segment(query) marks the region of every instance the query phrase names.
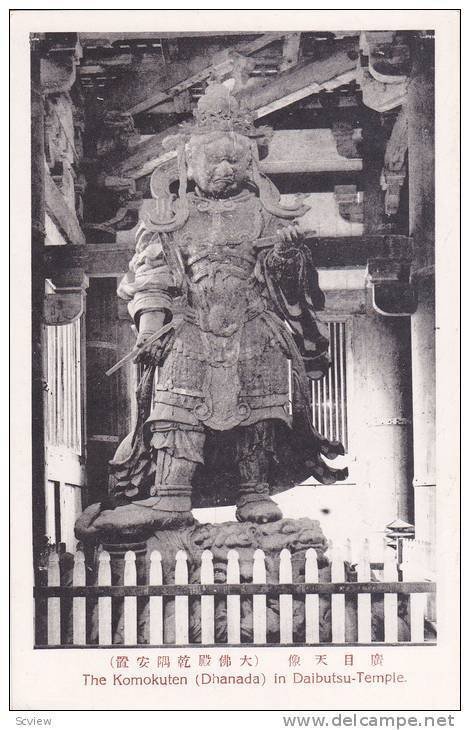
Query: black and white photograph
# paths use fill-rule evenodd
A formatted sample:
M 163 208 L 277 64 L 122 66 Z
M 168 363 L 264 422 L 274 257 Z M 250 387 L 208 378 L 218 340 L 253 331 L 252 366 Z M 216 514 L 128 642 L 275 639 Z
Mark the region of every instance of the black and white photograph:
M 30 96 L 30 245 L 30 332 L 31 422 L 22 425 L 31 435 L 30 521 L 22 531 L 32 579 L 21 593 L 33 606 L 28 634 L 33 655 L 62 664 L 78 657 L 88 668 L 77 685 L 135 685 L 128 708 L 137 707 L 139 687 L 196 684 L 201 693 L 225 685 L 266 685 L 270 692 L 311 691 L 340 681 L 348 695 L 368 684 L 407 684 L 413 664 L 403 652 L 419 651 L 419 662 L 432 664 L 441 636 L 436 456 L 436 333 L 450 322 L 436 315 L 436 247 L 446 244 L 458 259 L 458 237 L 436 238 L 435 154 L 436 80 L 439 34 L 423 10 L 382 25 L 359 14 L 356 28 L 331 10 L 327 30 L 312 10 L 291 30 L 274 30 L 246 12 L 242 30 L 220 18 L 194 30 L 175 9 L 171 31 L 153 10 L 139 30 L 117 30 L 111 11 L 90 12 L 86 31 L 69 11 L 66 32 L 32 14 L 28 33 Z M 455 31 L 459 11 L 441 11 Z M 63 697 L 57 707 L 74 708 L 72 699 Z M 458 533 L 458 513 L 448 529 Z

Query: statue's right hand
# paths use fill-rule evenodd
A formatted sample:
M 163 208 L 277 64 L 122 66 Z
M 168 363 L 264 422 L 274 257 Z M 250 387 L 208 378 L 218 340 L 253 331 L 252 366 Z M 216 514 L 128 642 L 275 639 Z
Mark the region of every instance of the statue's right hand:
M 149 330 L 145 331 L 140 331 L 138 334 L 136 343 L 135 347 L 140 349 L 143 348 L 149 339 L 154 333 L 154 332 L 153 332 Z
M 155 341 L 150 345 L 147 344 L 149 339 L 156 333 L 150 331 L 141 331 L 139 333 L 135 347 L 138 351 L 134 360 L 135 363 L 149 364 L 160 359 L 163 344 L 161 339 Z

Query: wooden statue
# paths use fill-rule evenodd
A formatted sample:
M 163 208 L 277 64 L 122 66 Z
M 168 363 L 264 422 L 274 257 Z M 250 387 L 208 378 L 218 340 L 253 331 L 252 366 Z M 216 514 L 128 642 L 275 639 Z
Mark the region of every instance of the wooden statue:
M 152 188 L 156 201 L 154 212 L 143 217 L 137 236 L 136 252 L 117 293 L 126 300 L 138 330 L 137 349 L 143 373 L 138 392 L 139 415 L 134 432 L 123 441 L 111 463 L 110 496 L 113 508 L 132 503 L 131 514 L 143 507 L 155 529 L 175 528 L 193 524 L 192 506 L 235 504 L 238 521 L 269 522 L 281 519 L 282 513 L 270 496 L 312 476 L 325 485 L 346 478 L 347 470 L 333 469 L 322 460 L 343 454 L 343 447 L 324 438 L 312 427 L 309 378 L 319 378 L 328 370 L 328 341 L 319 332 L 314 313 L 325 303 L 308 248 L 302 243 L 295 220 L 307 210 L 303 205 L 290 209 L 281 206 L 279 192 L 259 170 L 259 152 L 266 152 L 268 129 L 255 127 L 225 86 L 212 83 L 198 103 L 194 123 L 166 143 L 177 150 L 179 195 L 170 194 L 168 181 L 154 172 Z M 170 322 L 173 327 L 156 342 L 154 333 Z M 289 404 L 289 360 L 291 364 L 292 400 Z

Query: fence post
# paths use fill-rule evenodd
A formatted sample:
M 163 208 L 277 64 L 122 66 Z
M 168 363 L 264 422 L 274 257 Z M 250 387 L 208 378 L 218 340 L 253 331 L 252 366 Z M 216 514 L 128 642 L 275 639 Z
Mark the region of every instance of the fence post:
M 48 619 L 47 623 L 48 631 L 48 645 L 61 645 L 61 640 L 60 597 L 48 597 Z M 59 555 L 55 551 L 50 553 L 48 564 L 48 586 L 60 586 L 60 576 Z
M 288 644 L 293 642 L 293 599 L 292 595 L 279 595 L 279 609 L 280 641 L 281 644 Z M 291 555 L 289 550 L 284 547 L 280 554 L 279 582 L 282 583 L 292 584 L 292 574 Z
M 241 629 L 240 624 L 241 620 L 240 607 L 240 595 L 227 595 L 227 642 L 230 644 L 240 644 L 241 640 Z M 227 554 L 227 576 L 226 580 L 227 584 L 234 584 L 238 585 L 240 581 L 239 556 L 237 550 L 229 550 Z
M 357 595 L 358 627 L 358 643 L 370 643 L 372 638 L 372 632 L 371 593 L 363 593 Z M 357 574 L 358 582 L 371 582 L 370 551 L 369 539 L 364 539 L 361 553 L 357 568 Z
M 163 645 L 163 596 L 150 596 L 149 601 L 149 643 L 152 645 Z M 150 561 L 149 584 L 157 586 L 162 585 L 163 581 L 161 558 L 161 554 L 156 550 L 151 552 Z
M 175 597 L 175 644 L 182 645 L 189 643 L 189 618 L 188 595 L 180 595 Z M 179 550 L 176 555 L 175 576 L 175 585 L 188 585 L 188 574 L 187 557 L 185 551 Z
M 201 598 L 201 643 L 205 645 L 215 644 L 215 624 L 214 601 L 214 596 L 202 595 Z M 205 585 L 214 583 L 213 557 L 211 551 L 204 550 L 201 557 L 200 582 Z
M 435 581 L 435 559 L 433 553 L 433 546 L 429 541 L 419 540 L 414 541 L 421 546 L 423 562 L 423 568 L 422 579 L 426 580 Z M 436 595 L 433 593 L 428 593 L 427 597 L 425 613 L 426 618 L 431 622 L 436 622 Z
M 86 645 L 86 597 L 73 597 L 73 644 L 78 645 Z M 82 551 L 77 551 L 74 557 L 73 582 L 73 586 L 86 586 L 86 576 L 85 557 Z
M 424 623 L 427 594 L 423 593 L 411 593 L 409 599 L 410 641 L 418 643 L 424 642 Z M 407 582 L 410 581 L 422 580 L 424 572 L 423 557 L 420 552 L 420 546 L 411 541 L 406 541 L 403 547 L 403 561 L 402 566 L 403 580 Z
M 398 595 L 393 593 L 388 593 L 384 595 L 384 637 L 385 643 L 398 643 Z M 397 556 L 394 549 L 385 544 L 384 551 L 384 565 L 383 578 L 384 582 L 398 582 L 398 573 Z
M 137 596 L 126 596 L 124 599 L 124 645 L 133 645 L 137 644 Z M 136 561 L 136 556 L 133 550 L 128 550 L 125 555 L 124 572 L 124 586 L 136 586 L 137 582 Z
M 345 598 L 344 594 L 337 594 L 333 593 L 331 599 L 332 635 L 332 643 L 345 643 Z M 345 579 L 344 560 L 338 548 L 330 543 L 331 565 L 331 583 L 342 583 Z
M 305 640 L 307 644 L 314 644 L 319 643 L 319 594 L 306 594 L 305 599 Z M 319 580 L 317 552 L 314 548 L 310 548 L 306 551 L 305 562 L 305 583 L 317 584 Z
M 112 645 L 112 597 L 103 596 L 98 598 L 98 639 L 99 645 Z M 111 586 L 111 561 L 109 553 L 104 550 L 99 554 L 98 573 L 98 586 Z
M 253 594 L 253 642 L 256 644 L 264 644 L 267 640 L 267 635 L 266 594 Z M 253 584 L 266 584 L 266 576 L 265 555 L 262 550 L 256 548 L 253 558 Z
M 137 574 L 142 579 L 146 571 L 145 557 L 147 549 L 147 542 L 134 542 L 132 543 L 104 543 L 102 548 L 109 553 L 111 562 L 111 585 L 118 586 L 124 585 L 125 563 L 125 556 L 128 551 L 132 551 L 135 555 L 136 561 L 136 586 L 137 582 Z M 124 613 L 125 600 L 121 597 L 114 597 L 112 600 L 112 631 L 114 643 L 125 644 Z

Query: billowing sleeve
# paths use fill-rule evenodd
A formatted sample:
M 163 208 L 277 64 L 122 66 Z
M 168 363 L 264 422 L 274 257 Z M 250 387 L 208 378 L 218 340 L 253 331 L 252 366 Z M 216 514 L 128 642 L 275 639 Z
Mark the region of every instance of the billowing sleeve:
M 171 291 L 174 287 L 173 276 L 165 259 L 161 241 L 158 233 L 149 232 L 143 224 L 136 234 L 136 252 L 129 264 L 129 270 L 120 282 L 117 292 L 120 297 L 128 302 L 128 308 L 131 315 L 137 324 L 141 313 L 154 310 L 171 310 L 171 304 L 172 300 Z

